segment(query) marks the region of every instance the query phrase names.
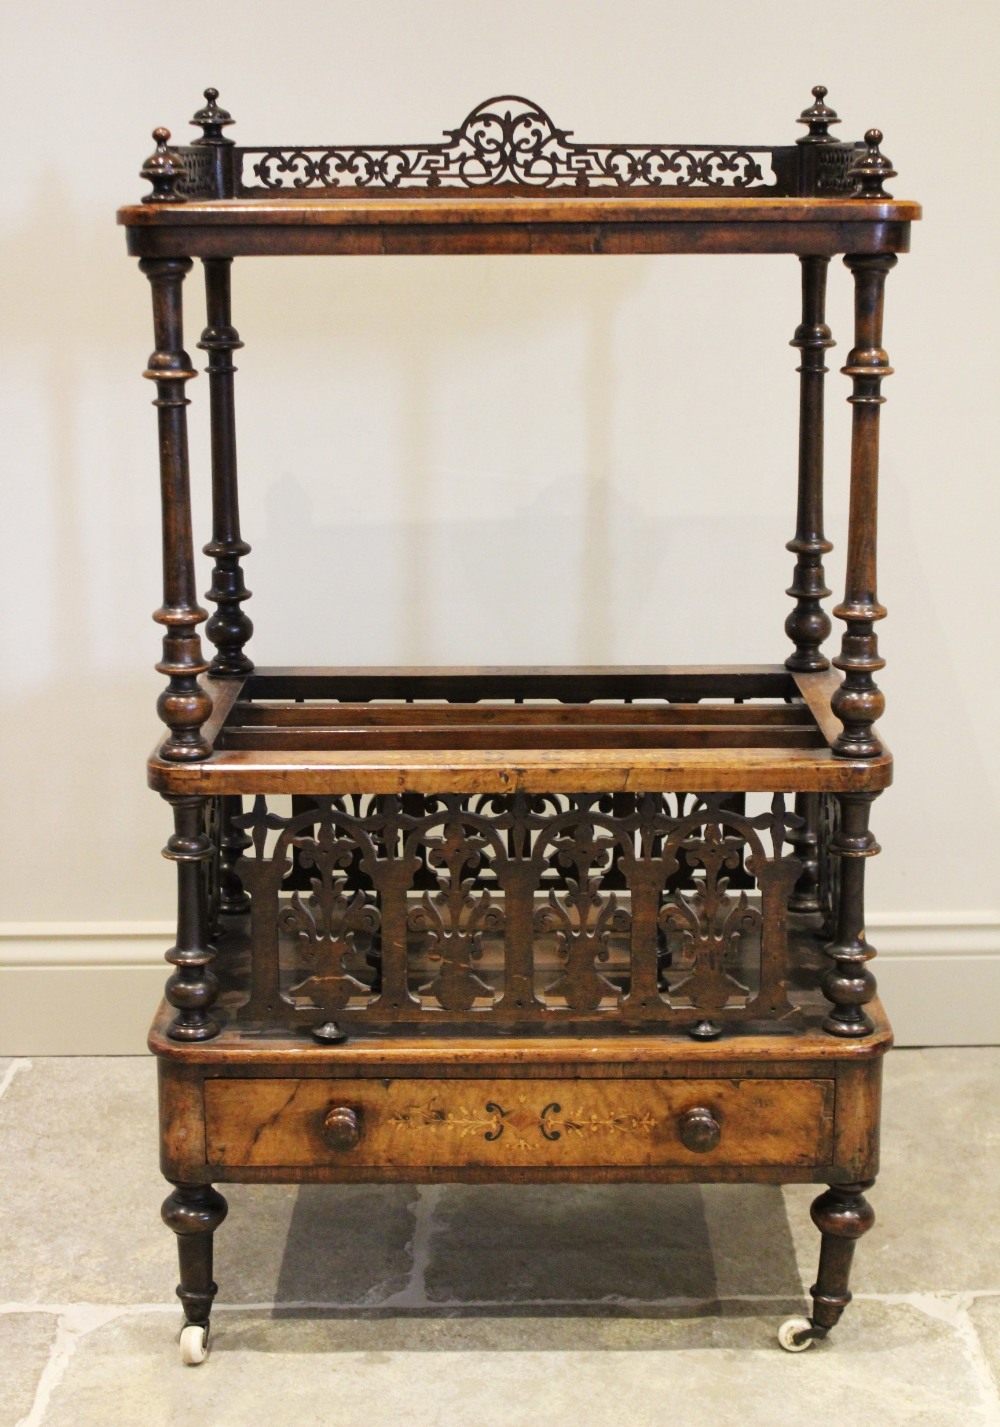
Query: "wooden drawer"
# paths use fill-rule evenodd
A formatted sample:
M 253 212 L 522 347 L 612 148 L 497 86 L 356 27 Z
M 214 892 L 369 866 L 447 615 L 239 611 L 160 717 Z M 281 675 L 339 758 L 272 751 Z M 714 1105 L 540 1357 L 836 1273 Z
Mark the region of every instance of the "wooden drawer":
M 297 1167 L 342 1164 L 360 1168 L 586 1166 L 816 1166 L 831 1163 L 835 1081 L 831 1079 L 740 1079 L 670 1080 L 642 1079 L 397 1079 L 209 1079 L 204 1082 L 207 1164 L 224 1167 Z

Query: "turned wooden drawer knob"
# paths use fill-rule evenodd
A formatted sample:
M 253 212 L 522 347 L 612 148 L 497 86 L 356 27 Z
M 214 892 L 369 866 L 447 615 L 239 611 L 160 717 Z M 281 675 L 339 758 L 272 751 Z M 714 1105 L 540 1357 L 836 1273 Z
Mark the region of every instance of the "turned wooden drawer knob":
M 687 1149 L 696 1153 L 706 1153 L 716 1148 L 720 1141 L 721 1129 L 719 1122 L 707 1107 L 695 1107 L 686 1111 L 681 1117 L 679 1123 L 679 1133 L 682 1142 Z
M 336 1106 L 329 1110 L 323 1121 L 322 1134 L 324 1141 L 329 1148 L 338 1151 L 350 1151 L 358 1145 L 360 1138 L 360 1126 L 357 1112 L 350 1107 Z

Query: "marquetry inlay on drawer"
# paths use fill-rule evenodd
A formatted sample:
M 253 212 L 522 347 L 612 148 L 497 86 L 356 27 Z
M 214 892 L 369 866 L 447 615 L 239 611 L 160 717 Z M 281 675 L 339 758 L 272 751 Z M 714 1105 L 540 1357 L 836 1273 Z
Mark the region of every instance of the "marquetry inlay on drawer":
M 621 1079 L 483 1080 L 267 1079 L 208 1079 L 205 1083 L 207 1161 L 220 1166 L 302 1166 L 332 1164 L 381 1167 L 738 1165 L 821 1165 L 831 1162 L 834 1081 L 822 1079 L 681 1080 Z

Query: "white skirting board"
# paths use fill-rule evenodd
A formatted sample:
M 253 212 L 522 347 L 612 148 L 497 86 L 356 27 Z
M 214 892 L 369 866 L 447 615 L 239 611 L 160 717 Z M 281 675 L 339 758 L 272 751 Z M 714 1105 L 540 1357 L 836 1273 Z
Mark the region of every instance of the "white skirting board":
M 0 923 L 0 1056 L 138 1054 L 144 1051 L 147 1031 L 169 969 L 162 954 L 174 938 L 168 923 L 58 923 Z M 900 1046 L 1000 1044 L 1000 913 L 880 914 L 869 919 L 868 933 L 879 954 L 873 967 Z

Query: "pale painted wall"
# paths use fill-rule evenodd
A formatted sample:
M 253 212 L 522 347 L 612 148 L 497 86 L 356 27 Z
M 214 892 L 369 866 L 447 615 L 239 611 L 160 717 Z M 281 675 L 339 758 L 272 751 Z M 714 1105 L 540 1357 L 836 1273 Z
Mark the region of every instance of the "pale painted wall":
M 892 190 L 924 201 L 927 218 L 889 284 L 886 342 L 897 369 L 884 411 L 883 572 L 886 732 L 898 759 L 897 785 L 875 810 L 885 853 L 871 869 L 872 932 L 903 1039 L 1000 1039 L 1000 927 L 997 702 L 997 228 L 1000 173 L 990 158 L 1000 11 L 990 0 L 949 7 L 923 0 L 827 8 L 786 0 L 757 3 L 518 0 L 488 7 L 464 0 L 146 5 L 13 0 L 3 9 L 2 388 L 7 500 L 3 525 L 5 826 L 0 941 L 5 1019 L 0 1052 L 138 1046 L 171 906 L 171 870 L 158 858 L 167 812 L 144 787 L 142 763 L 156 733 L 157 489 L 153 415 L 139 374 L 150 345 L 147 286 L 126 257 L 113 209 L 144 191 L 136 175 L 156 122 L 182 137 L 205 84 L 218 85 L 242 141 L 431 139 L 493 93 L 526 93 L 581 138 L 791 141 L 812 83 L 824 81 L 851 137 L 877 122 L 900 175 Z M 243 261 L 235 271 L 245 528 L 257 659 L 327 662 L 711 661 L 781 659 L 794 508 L 797 274 L 795 259 L 463 259 Z M 830 376 L 829 534 L 841 546 L 846 512 L 847 382 Z M 206 534 L 205 378 L 190 390 L 200 539 Z M 87 1032 L 65 1029 L 81 965 L 102 965 L 100 998 Z M 849 343 L 850 281 L 838 263 L 831 275 L 831 316 L 841 361 Z M 189 348 L 204 321 L 199 288 L 189 281 Z M 840 549 L 829 562 L 835 588 L 843 578 Z

